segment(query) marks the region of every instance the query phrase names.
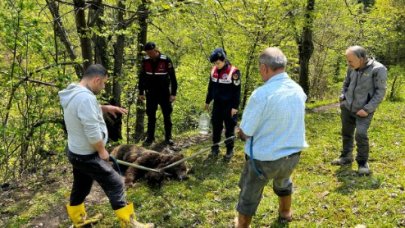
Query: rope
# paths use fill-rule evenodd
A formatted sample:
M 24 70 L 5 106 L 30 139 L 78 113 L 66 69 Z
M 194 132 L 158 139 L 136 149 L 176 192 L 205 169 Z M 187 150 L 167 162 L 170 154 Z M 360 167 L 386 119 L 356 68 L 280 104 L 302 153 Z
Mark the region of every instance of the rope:
M 137 168 L 143 170 L 161 173 L 163 171 L 169 168 L 173 167 L 193 158 L 211 149 L 212 148 L 204 148 L 188 157 L 186 157 L 180 160 L 168 165 L 164 167 L 159 169 L 155 169 L 143 166 L 136 164 L 123 161 L 115 158 L 116 157 L 110 156 L 114 163 L 116 162 L 116 163 L 132 167 Z M 228 141 L 230 140 L 234 140 L 236 136 L 232 136 L 227 138 L 222 141 L 211 145 L 211 147 L 213 146 L 217 146 L 223 144 Z
M 117 162 L 119 164 L 120 164 L 136 168 L 143 170 L 155 172 L 159 172 L 161 171 L 151 168 L 150 168 L 132 163 L 127 162 L 114 158 Z
M 259 179 L 264 180 L 265 178 L 262 172 L 257 167 L 254 160 L 253 153 L 253 136 L 251 136 L 250 151 L 249 161 L 250 161 L 252 165 L 255 172 L 259 178 Z
M 180 160 L 166 166 L 160 169 L 161 171 L 172 167 L 184 162 L 193 158 L 211 149 L 212 148 L 204 148 L 190 156 L 191 157 L 186 157 Z M 220 142 L 211 145 L 214 146 L 220 145 L 224 143 L 226 143 L 225 142 L 235 138 L 235 136 L 230 136 L 232 137 L 229 137 Z
M 123 174 L 120 169 L 118 162 L 116 158 L 112 156 L 111 157 L 110 155 L 109 160 L 112 161 L 117 170 L 120 175 L 124 175 Z

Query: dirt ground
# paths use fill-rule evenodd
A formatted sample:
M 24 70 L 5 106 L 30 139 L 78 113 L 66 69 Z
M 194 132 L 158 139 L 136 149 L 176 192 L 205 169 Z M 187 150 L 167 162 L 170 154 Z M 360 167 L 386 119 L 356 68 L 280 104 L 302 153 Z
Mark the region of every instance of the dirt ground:
M 59 167 L 58 170 L 50 170 L 48 174 L 27 177 L 25 180 L 20 182 L 3 184 L 0 189 L 0 227 L 4 227 L 7 225 L 7 221 L 14 216 L 18 216 L 18 214 L 14 212 L 14 214 L 9 208 L 15 206 L 16 204 L 29 205 L 32 198 L 37 192 L 45 191 L 51 194 L 63 187 L 69 189 L 72 182 L 72 178 L 70 172 L 71 168 L 69 164 L 67 164 L 62 167 Z M 65 205 L 59 203 L 53 206 L 48 212 L 37 217 L 22 227 L 44 227 L 49 228 L 60 227 L 60 224 L 68 219 L 65 207 Z M 162 143 L 156 143 L 151 145 L 150 149 L 158 151 L 168 150 L 168 151 L 176 153 L 181 153 L 181 150 L 206 141 L 210 139 L 211 135 L 193 135 L 195 136 L 185 137 L 177 140 L 175 146 L 171 147 L 168 147 Z M 86 205 L 93 205 L 108 202 L 108 199 L 101 188 L 97 183 L 94 183 L 91 193 L 86 197 Z M 66 197 L 66 202 L 69 200 Z

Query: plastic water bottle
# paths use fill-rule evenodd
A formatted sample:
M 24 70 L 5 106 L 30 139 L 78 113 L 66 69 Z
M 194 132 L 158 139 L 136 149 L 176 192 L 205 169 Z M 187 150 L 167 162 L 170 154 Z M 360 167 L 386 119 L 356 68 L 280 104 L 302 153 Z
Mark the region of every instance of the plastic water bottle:
M 199 133 L 204 135 L 209 133 L 210 125 L 210 118 L 209 114 L 204 112 L 204 113 L 201 114 L 199 118 Z

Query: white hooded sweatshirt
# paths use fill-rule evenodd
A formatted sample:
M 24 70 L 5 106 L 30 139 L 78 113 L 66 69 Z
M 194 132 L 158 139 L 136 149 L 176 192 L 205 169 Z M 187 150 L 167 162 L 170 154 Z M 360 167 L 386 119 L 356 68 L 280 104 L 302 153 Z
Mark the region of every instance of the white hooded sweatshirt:
M 92 145 L 101 140 L 106 144 L 108 137 L 107 129 L 100 106 L 95 95 L 88 89 L 78 84 L 71 83 L 66 89 L 59 91 L 60 100 L 64 113 L 64 119 L 68 134 L 68 144 L 69 150 L 75 154 L 82 155 L 88 155 L 97 152 Z

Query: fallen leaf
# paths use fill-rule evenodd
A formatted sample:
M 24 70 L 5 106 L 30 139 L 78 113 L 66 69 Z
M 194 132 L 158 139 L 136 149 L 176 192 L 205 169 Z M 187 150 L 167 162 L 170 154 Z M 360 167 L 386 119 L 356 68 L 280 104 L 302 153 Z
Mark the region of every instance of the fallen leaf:
M 328 195 L 329 195 L 330 192 L 329 191 L 326 191 L 322 192 L 319 196 L 319 198 L 323 198 Z

